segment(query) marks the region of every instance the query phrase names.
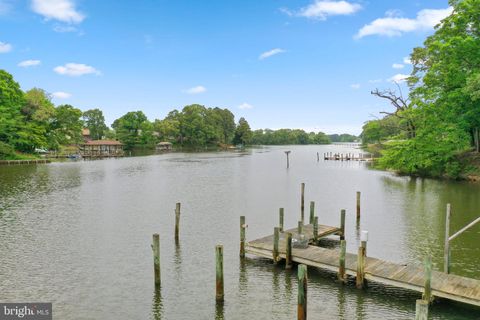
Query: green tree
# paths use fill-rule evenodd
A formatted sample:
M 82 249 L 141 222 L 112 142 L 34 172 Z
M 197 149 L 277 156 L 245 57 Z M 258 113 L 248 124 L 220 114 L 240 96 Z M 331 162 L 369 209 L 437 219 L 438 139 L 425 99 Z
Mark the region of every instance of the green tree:
M 82 138 L 81 131 L 83 127 L 83 123 L 81 119 L 82 111 L 70 105 L 67 104 L 56 107 L 55 111 L 55 115 L 54 119 L 52 123 L 52 138 L 50 141 L 51 147 L 55 148 L 59 145 L 76 144 L 82 142 Z
M 238 124 L 236 128 L 234 137 L 233 142 L 235 144 L 240 144 L 245 145 L 249 144 L 252 137 L 252 132 L 250 127 L 247 121 L 246 121 L 244 117 L 240 118 Z
M 103 113 L 100 109 L 91 109 L 84 112 L 82 116 L 84 123 L 85 127 L 89 129 L 91 138 L 95 140 L 99 140 L 103 138 L 108 129 L 105 123 L 105 119 Z
M 25 102 L 24 94 L 18 83 L 14 81 L 13 76 L 4 70 L 0 70 L 0 141 L 15 148 L 21 147 L 24 143 L 21 138 L 23 117 L 22 118 L 21 110 Z M 5 146 L 3 149 L 7 149 Z
M 153 132 L 153 125 L 151 128 L 148 124 L 149 122 L 145 114 L 141 111 L 136 111 L 134 112 L 129 112 L 118 119 L 116 119 L 112 125 L 112 127 L 116 132 L 116 137 L 125 145 L 125 149 L 130 150 L 136 146 L 144 146 L 152 140 L 148 135 L 151 135 Z

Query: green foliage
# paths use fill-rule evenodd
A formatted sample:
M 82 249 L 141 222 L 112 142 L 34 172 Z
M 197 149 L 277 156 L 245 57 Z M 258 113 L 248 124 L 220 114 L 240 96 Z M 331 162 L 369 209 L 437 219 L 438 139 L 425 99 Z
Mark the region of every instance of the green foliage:
M 82 116 L 85 127 L 89 129 L 91 138 L 94 140 L 99 140 L 103 138 L 107 132 L 108 128 L 105 123 L 105 119 L 103 113 L 100 109 L 92 109 L 84 112 Z
M 333 134 L 328 136 L 331 142 L 354 142 L 358 140 L 358 139 L 356 136 L 348 134 Z
M 55 117 L 52 123 L 52 134 L 50 140 L 50 147 L 56 149 L 58 148 L 58 145 L 74 144 L 82 142 L 82 138 L 81 131 L 83 127 L 83 122 L 81 119 L 82 111 L 70 105 L 59 105 L 55 110 Z
M 153 127 L 148 125 L 148 120 L 145 114 L 141 111 L 136 111 L 134 112 L 129 112 L 120 118 L 114 121 L 111 128 L 115 129 L 117 138 L 125 145 L 125 149 L 130 150 L 136 146 L 144 146 L 145 143 L 148 143 L 152 140 L 146 136 L 149 134 L 151 134 Z M 147 131 L 143 133 L 142 129 Z
M 368 121 L 364 124 L 361 136 L 363 145 L 374 143 L 380 143 L 387 140 L 391 139 L 402 134 L 402 129 L 405 133 L 406 128 L 402 128 L 399 118 L 392 116 L 387 116 L 381 119 Z
M 253 131 L 251 143 L 255 145 L 287 145 L 310 144 L 330 144 L 330 139 L 322 132 L 315 133 L 313 132 L 307 133 L 303 130 L 299 129 L 285 129 L 273 130 L 267 129 L 263 130 L 261 129 Z
M 247 121 L 242 117 L 239 121 L 237 127 L 236 127 L 234 136 L 233 141 L 234 144 L 238 144 L 247 145 L 250 143 L 252 136 L 252 132 L 250 127 Z
M 6 143 L 0 141 L 0 160 L 6 160 L 15 159 L 15 152 L 14 148 L 10 145 Z

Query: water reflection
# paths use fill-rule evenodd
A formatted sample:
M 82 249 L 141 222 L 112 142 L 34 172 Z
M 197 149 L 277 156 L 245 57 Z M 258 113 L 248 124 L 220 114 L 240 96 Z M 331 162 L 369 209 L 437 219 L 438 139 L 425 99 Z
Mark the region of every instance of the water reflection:
M 346 304 L 345 289 L 344 285 L 340 284 L 338 287 L 337 294 L 338 312 L 338 316 L 340 320 L 344 320 L 348 319 L 346 313 Z
M 225 318 L 224 302 L 216 302 L 215 307 L 215 320 L 224 320 Z
M 152 319 L 157 320 L 158 320 L 162 319 L 163 313 L 163 307 L 161 291 L 160 287 L 159 287 L 154 290 L 152 304 Z

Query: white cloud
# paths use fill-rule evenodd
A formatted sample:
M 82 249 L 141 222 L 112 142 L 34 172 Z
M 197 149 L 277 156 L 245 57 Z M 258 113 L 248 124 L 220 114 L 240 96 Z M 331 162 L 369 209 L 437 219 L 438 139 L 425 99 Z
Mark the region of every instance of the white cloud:
M 198 94 L 206 92 L 208 90 L 203 86 L 199 85 L 188 89 L 183 92 L 186 92 L 188 94 Z
M 349 86 L 353 89 L 357 90 L 362 86 L 358 83 L 354 83 L 356 84 L 352 84 Z
M 262 60 L 278 54 L 286 52 L 285 51 L 285 50 L 280 48 L 276 48 L 262 53 L 259 57 L 259 60 Z
M 238 108 L 244 110 L 248 109 L 252 109 L 253 107 L 253 106 L 247 103 L 244 103 L 240 105 L 239 104 Z
M 72 63 L 68 63 L 63 66 L 58 66 L 53 69 L 55 72 L 61 75 L 74 76 L 81 76 L 87 74 L 93 74 L 100 75 L 100 72 L 94 68 L 94 67 L 83 64 Z
M 397 74 L 387 80 L 390 82 L 399 83 L 405 82 L 410 76 L 411 75 L 401 74 Z
M 41 61 L 39 60 L 24 60 L 26 61 L 22 61 L 19 63 L 18 64 L 19 67 L 28 67 L 37 66 L 41 64 Z
M 75 27 L 70 25 L 64 25 L 58 24 L 54 26 L 53 29 L 55 32 L 62 33 L 75 32 L 79 30 Z
M 404 57 L 403 59 L 403 63 L 406 64 L 412 64 L 410 57 L 406 56 L 408 57 Z
M 75 2 L 71 0 L 32 0 L 32 4 L 31 7 L 34 12 L 39 14 L 43 16 L 48 20 L 52 19 L 57 20 L 68 23 L 80 23 L 85 19 L 85 15 L 80 12 L 76 10 Z
M 360 10 L 363 7 L 359 4 L 355 3 L 351 3 L 347 1 L 337 1 L 327 0 L 323 1 L 319 0 L 315 0 L 314 2 L 307 6 L 301 9 L 297 12 L 292 12 L 285 9 L 281 10 L 291 16 L 294 15 L 313 19 L 324 20 L 329 16 L 340 15 L 350 15 Z
M 372 79 L 374 80 L 369 80 L 368 82 L 373 84 L 376 83 L 380 83 L 384 80 L 380 79 Z
M 396 69 L 400 69 L 404 68 L 404 64 L 394 63 L 392 66 L 392 68 Z
M 366 36 L 375 35 L 380 35 L 392 37 L 395 36 L 400 36 L 405 33 L 420 30 L 426 30 L 431 29 L 443 19 L 450 15 L 454 11 L 451 7 L 444 9 L 425 9 L 418 12 L 415 19 L 391 16 L 387 16 L 383 18 L 379 18 L 362 27 L 354 37 L 358 39 Z
M 54 98 L 61 99 L 67 99 L 71 97 L 71 94 L 70 93 L 58 91 L 58 92 L 51 93 Z
M 1 42 L 0 43 L 0 53 L 6 53 L 11 51 L 12 49 L 12 45 L 7 43 Z

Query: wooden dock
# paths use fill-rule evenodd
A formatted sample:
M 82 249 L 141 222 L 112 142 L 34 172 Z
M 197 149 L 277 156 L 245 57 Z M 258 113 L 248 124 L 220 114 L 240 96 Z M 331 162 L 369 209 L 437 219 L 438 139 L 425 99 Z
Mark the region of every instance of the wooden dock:
M 0 165 L 16 165 L 35 164 L 46 164 L 51 162 L 50 160 L 46 159 L 37 159 L 35 160 L 0 160 Z
M 367 154 L 361 153 L 357 154 L 349 153 L 343 154 L 345 153 L 334 153 L 330 152 L 328 153 L 324 153 L 323 158 L 325 159 L 323 160 L 338 161 L 373 161 L 374 159 L 371 154 Z
M 425 276 L 425 270 L 417 266 L 402 265 L 374 258 L 367 257 L 365 263 L 365 279 L 386 285 L 420 292 L 424 292 Z M 472 305 L 480 306 L 480 280 L 468 278 L 432 270 L 431 277 L 431 288 L 433 296 L 439 297 Z M 294 262 L 335 272 L 339 271 L 340 250 L 322 248 L 314 245 L 309 245 L 306 249 L 292 248 L 291 258 Z M 273 259 L 273 234 L 247 243 L 245 247 L 246 253 L 266 258 Z M 345 274 L 356 277 L 357 273 L 357 254 L 347 253 L 345 257 Z M 295 228 L 281 233 L 279 243 L 279 258 L 286 259 L 286 243 L 285 236 L 287 232 L 297 235 L 299 230 Z M 319 225 L 317 239 L 330 235 L 341 234 L 341 228 Z M 313 243 L 313 225 L 304 225 L 302 233 Z

